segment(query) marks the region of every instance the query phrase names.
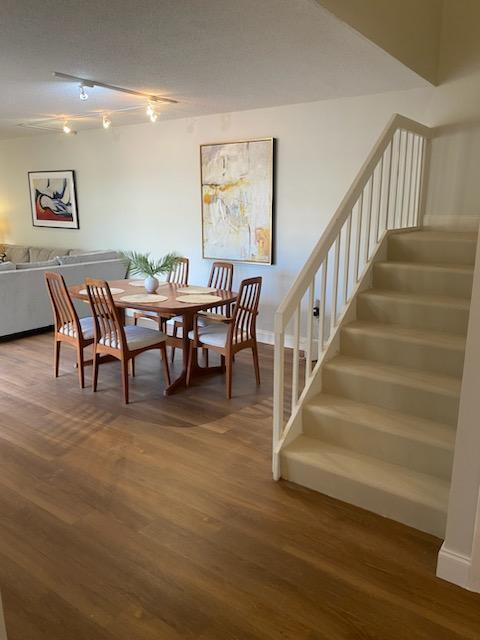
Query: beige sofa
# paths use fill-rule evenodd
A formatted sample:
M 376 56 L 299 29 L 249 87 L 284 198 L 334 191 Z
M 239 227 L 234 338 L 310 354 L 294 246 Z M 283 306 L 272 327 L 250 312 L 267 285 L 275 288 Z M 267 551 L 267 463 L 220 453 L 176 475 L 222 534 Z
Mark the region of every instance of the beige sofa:
M 126 277 L 127 267 L 126 261 L 113 251 L 104 251 L 90 252 L 77 250 L 39 247 L 27 247 L 19 245 L 4 245 L 5 261 L 0 263 L 0 338 L 43 328 L 52 325 L 52 312 L 44 281 L 44 272 L 49 271 L 59 272 L 64 276 L 67 285 L 81 283 L 87 277 L 103 278 L 107 280 L 120 279 Z M 80 317 L 88 315 L 89 309 L 85 303 L 74 302 Z

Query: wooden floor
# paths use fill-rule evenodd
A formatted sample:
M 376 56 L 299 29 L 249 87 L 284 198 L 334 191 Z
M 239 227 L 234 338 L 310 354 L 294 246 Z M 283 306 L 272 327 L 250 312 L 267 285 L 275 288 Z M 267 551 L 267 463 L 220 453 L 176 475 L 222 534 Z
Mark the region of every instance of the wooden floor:
M 0 344 L 0 583 L 9 640 L 286 640 L 378 639 L 391 640 L 480 638 L 480 598 L 433 577 L 440 540 L 288 483 L 271 481 L 270 458 L 272 348 L 261 348 L 263 384 L 257 391 L 248 353 L 238 356 L 235 368 L 233 401 L 224 400 L 222 379 L 206 378 L 184 393 L 164 399 L 158 354 L 146 354 L 139 359 L 129 407 L 121 403 L 120 374 L 116 363 L 102 366 L 98 394 L 79 390 L 72 355 L 66 350 L 60 379 L 51 378 L 51 336 L 47 334 Z

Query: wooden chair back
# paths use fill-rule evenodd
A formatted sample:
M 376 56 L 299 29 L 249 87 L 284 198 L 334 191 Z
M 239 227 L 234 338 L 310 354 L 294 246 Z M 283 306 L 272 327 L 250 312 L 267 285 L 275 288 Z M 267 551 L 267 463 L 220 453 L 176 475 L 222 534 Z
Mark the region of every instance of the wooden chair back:
M 232 290 L 234 265 L 228 262 L 215 261 L 212 265 L 208 283 L 208 286 L 223 290 L 230 291 Z M 208 310 L 210 313 L 231 315 L 231 305 L 227 305 L 227 307 L 224 306 L 214 307 Z
M 232 338 L 234 345 L 251 340 L 256 340 L 256 319 L 258 314 L 258 310 L 262 281 L 262 276 L 245 279 L 241 282 L 238 297 L 235 303 L 232 326 Z
M 95 334 L 95 342 L 114 349 L 126 350 L 126 339 L 123 326 L 113 300 L 109 285 L 106 281 L 89 278 L 85 278 L 85 282 L 94 320 Z
M 186 285 L 188 284 L 189 268 L 189 259 L 184 257 L 180 257 L 176 259 L 174 266 L 168 275 L 167 282 L 175 284 Z
M 215 261 L 212 265 L 208 283 L 208 287 L 213 287 L 221 290 L 232 291 L 234 264 L 227 262 Z
M 64 279 L 61 274 L 53 272 L 46 272 L 44 275 L 47 289 L 52 306 L 56 333 L 65 326 L 64 334 L 71 335 L 82 336 L 79 318 L 70 296 Z

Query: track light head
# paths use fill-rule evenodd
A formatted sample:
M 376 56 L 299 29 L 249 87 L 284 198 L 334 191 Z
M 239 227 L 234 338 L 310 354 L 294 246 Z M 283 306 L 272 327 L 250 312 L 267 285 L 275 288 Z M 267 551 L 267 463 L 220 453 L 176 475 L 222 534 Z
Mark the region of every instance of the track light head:
M 103 128 L 107 130 L 108 129 L 110 128 L 111 124 L 111 120 L 105 115 L 104 115 L 102 120 Z
M 154 123 L 156 122 L 158 118 L 158 114 L 155 111 L 151 110 L 153 111 L 149 114 L 150 120 L 153 124 Z
M 80 90 L 80 95 L 79 93 L 80 100 L 84 101 L 88 99 L 88 95 L 85 89 L 85 87 L 83 83 L 82 82 L 79 86 Z
M 65 134 L 69 134 L 72 132 L 71 128 L 66 120 L 63 125 L 63 131 Z

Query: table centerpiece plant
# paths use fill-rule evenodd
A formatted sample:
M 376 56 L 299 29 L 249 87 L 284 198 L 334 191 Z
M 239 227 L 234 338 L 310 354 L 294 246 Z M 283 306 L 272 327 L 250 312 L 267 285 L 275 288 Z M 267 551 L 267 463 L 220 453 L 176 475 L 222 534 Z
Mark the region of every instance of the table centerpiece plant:
M 149 293 L 155 293 L 159 285 L 159 281 L 156 276 L 168 273 L 173 269 L 178 256 L 174 253 L 169 253 L 159 259 L 154 259 L 150 257 L 150 253 L 141 253 L 134 251 L 130 251 L 123 254 L 129 262 L 129 270 L 132 275 L 137 275 L 144 276 L 144 284 L 145 290 Z

